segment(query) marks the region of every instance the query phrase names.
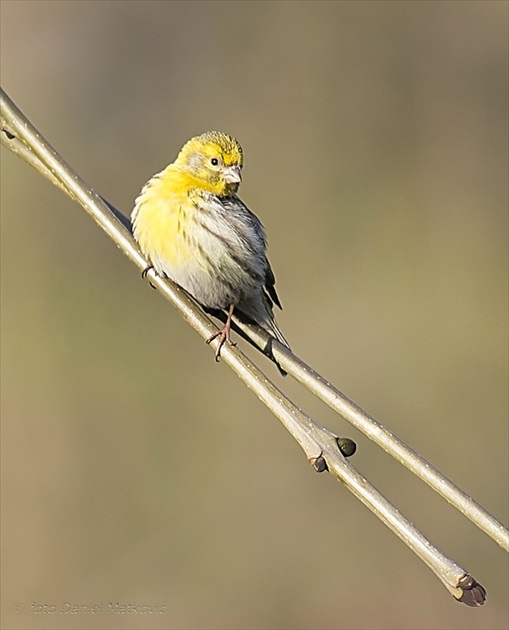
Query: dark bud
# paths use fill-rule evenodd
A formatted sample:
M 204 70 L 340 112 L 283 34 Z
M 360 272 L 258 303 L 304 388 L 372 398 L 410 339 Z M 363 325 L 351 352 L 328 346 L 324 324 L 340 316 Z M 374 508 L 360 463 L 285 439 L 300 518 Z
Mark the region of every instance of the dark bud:
M 462 596 L 457 600 L 469 606 L 474 607 L 482 606 L 485 602 L 486 598 L 486 591 L 483 586 L 478 583 L 473 577 L 467 574 L 459 581 L 458 586 L 463 589 Z
M 344 457 L 349 457 L 353 455 L 356 451 L 357 447 L 355 442 L 348 438 L 337 438 L 337 442 L 339 449 Z
M 328 470 L 326 462 L 322 455 L 320 456 L 315 458 L 311 458 L 309 461 L 311 465 L 312 465 L 316 472 L 320 473 Z

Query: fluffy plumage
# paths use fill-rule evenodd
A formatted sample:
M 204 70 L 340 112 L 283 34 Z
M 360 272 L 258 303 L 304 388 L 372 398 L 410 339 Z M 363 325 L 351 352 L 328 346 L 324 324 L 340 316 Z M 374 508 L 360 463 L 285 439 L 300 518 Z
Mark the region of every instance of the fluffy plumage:
M 164 274 L 181 286 L 207 308 L 228 310 L 228 319 L 224 328 L 217 334 L 221 336 L 216 359 L 225 340 L 230 342 L 230 318 L 234 308 L 262 327 L 284 344 L 289 346 L 274 320 L 273 305 L 281 306 L 275 288 L 275 279 L 266 255 L 266 236 L 261 222 L 245 205 L 236 194 L 241 180 L 243 153 L 239 144 L 234 138 L 219 132 L 207 132 L 188 141 L 172 164 L 149 180 L 137 198 L 132 214 L 133 232 L 144 254 L 158 272 Z

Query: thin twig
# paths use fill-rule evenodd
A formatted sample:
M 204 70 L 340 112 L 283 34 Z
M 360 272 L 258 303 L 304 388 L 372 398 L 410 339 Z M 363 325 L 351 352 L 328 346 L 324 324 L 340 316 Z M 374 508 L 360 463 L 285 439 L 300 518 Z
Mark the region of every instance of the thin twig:
M 435 467 L 401 439 L 390 431 L 378 421 L 283 345 L 274 340 L 260 327 L 245 323 L 237 319 L 236 324 L 244 333 L 262 352 L 275 359 L 283 369 L 340 415 L 437 492 L 508 552 L 509 550 L 509 531 L 505 526 Z
M 351 441 L 340 438 L 314 421 L 289 400 L 239 349 L 227 346 L 223 349 L 222 358 L 279 419 L 300 445 L 317 471 L 328 470 L 337 478 L 412 549 L 436 574 L 456 599 L 474 607 L 484 603 L 485 591 L 472 576 L 441 553 L 347 461 L 344 454 L 352 445 Z M 147 270 L 147 262 L 141 254 L 126 224 L 125 217 L 87 186 L 51 147 L 2 91 L 1 104 L 2 142 L 82 205 L 90 215 L 140 270 Z M 300 360 L 277 343 L 271 348 L 270 340 L 262 336 L 260 345 L 268 355 L 272 352 L 282 367 L 392 454 L 375 430 L 367 430 L 364 422 L 367 417 L 373 427 L 382 429 L 385 437 L 395 437 Z M 160 291 L 203 338 L 207 338 L 217 329 L 199 306 L 188 294 L 173 283 L 159 276 L 151 268 L 146 275 L 152 285 Z M 426 462 L 411 449 L 395 438 L 397 444 L 416 456 L 419 462 Z M 256 336 L 260 331 L 248 326 L 248 337 Z M 346 407 L 342 408 L 337 399 Z

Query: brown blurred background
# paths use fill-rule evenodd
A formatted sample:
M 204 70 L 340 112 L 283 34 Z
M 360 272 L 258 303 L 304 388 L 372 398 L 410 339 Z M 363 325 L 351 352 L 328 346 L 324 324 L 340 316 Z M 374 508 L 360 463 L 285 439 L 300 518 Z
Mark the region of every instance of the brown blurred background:
M 501 520 L 507 521 L 508 474 L 507 393 L 507 2 L 28 2 L 1 0 L 2 85 L 14 101 L 83 178 L 128 215 L 142 183 L 173 159 L 185 139 L 206 130 L 219 129 L 238 136 L 246 156 L 241 196 L 265 223 L 284 310 L 277 319 L 296 352 L 447 474 Z M 398 464 L 259 356 L 257 362 L 315 419 L 359 442 L 354 464 L 448 555 L 467 568 L 488 588 L 487 606 L 476 611 L 455 603 L 431 572 L 337 482 L 313 473 L 292 438 L 224 365 L 215 365 L 212 353 L 77 206 L 4 148 L 2 152 L 2 552 L 4 628 L 318 628 L 491 629 L 508 627 L 508 566 L 506 553 Z M 160 612 L 107 612 L 109 603 L 159 606 Z M 64 604 L 103 607 L 101 612 L 60 613 Z

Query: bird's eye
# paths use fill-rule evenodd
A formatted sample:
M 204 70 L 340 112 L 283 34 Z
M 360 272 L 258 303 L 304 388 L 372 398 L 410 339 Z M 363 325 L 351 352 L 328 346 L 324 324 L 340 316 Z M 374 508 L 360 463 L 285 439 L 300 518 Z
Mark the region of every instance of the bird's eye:
M 216 158 L 212 158 L 211 160 L 211 164 L 214 166 L 218 166 L 219 162 L 220 161 Z

